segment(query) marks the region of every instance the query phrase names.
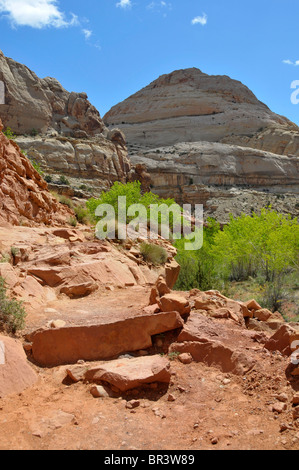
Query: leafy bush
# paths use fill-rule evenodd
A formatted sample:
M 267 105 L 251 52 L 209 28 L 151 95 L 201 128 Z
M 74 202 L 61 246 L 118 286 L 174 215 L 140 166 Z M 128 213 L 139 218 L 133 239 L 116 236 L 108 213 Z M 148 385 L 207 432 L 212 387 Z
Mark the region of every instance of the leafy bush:
M 0 263 L 10 263 L 11 261 L 11 254 L 9 253 L 1 253 L 0 259 Z
M 11 249 L 11 255 L 14 257 L 18 256 L 20 253 L 20 249 L 17 247 L 12 246 Z
M 74 205 L 71 199 L 66 196 L 62 195 L 58 195 L 58 201 L 62 204 L 67 206 L 71 209 L 73 209 Z
M 34 128 L 33 128 L 30 133 L 31 136 L 34 137 L 38 135 L 38 130 L 37 130 Z
M 278 213 L 270 208 L 262 209 L 260 215 L 253 213 L 250 217 L 244 214 L 237 218 L 231 216 L 229 224 L 221 231 L 216 235 L 213 248 L 213 255 L 218 266 L 219 274 L 231 280 L 246 280 L 251 276 L 256 278 L 258 274 L 264 277 L 265 281 L 272 282 L 279 276 L 291 269 L 299 266 L 298 260 L 299 256 L 299 225 L 297 219 L 292 219 L 291 216 L 286 216 Z
M 74 208 L 74 211 L 78 222 L 84 224 L 89 225 L 87 224 L 92 224 L 93 221 L 92 220 L 90 213 L 87 208 L 86 208 L 82 206 L 78 206 Z
M 60 185 L 64 185 L 68 186 L 70 185 L 70 181 L 63 175 L 62 174 L 59 178 L 58 182 L 56 183 Z
M 257 298 L 258 303 L 264 308 L 266 308 L 274 312 L 281 310 L 284 302 L 288 300 L 288 296 L 285 289 L 283 279 L 280 275 L 274 282 L 268 282 L 263 286 L 261 286 L 261 294 Z
M 47 183 L 52 183 L 53 181 L 53 177 L 50 175 L 45 175 L 45 177 L 44 178 Z
M 10 127 L 7 127 L 3 133 L 9 140 L 13 140 L 17 137 L 16 136 L 13 132 Z
M 178 254 L 176 258 L 181 267 L 180 274 L 175 289 L 180 290 L 189 290 L 194 288 L 198 288 L 205 290 L 214 289 L 219 286 L 219 280 L 216 279 L 216 269 L 214 257 L 212 253 L 212 249 L 216 235 L 220 230 L 220 225 L 213 219 L 209 217 L 207 225 L 203 229 L 203 246 L 201 250 L 193 251 L 186 251 L 184 247 L 186 240 L 184 239 L 175 241 L 174 245 L 178 249 Z
M 70 217 L 69 222 L 69 223 L 71 226 L 76 227 L 78 222 L 76 218 L 77 217 Z
M 38 172 L 40 176 L 44 177 L 44 173 L 41 168 L 40 164 L 34 160 L 29 159 L 34 169 Z
M 161 205 L 163 204 L 169 207 L 175 203 L 174 199 L 163 199 L 151 192 L 149 192 L 142 194 L 141 189 L 141 183 L 139 182 L 135 182 L 124 184 L 119 182 L 115 182 L 108 192 L 102 192 L 100 198 L 91 198 L 86 205 L 92 217 L 98 222 L 101 218 L 99 217 L 95 217 L 95 213 L 98 206 L 104 204 L 108 204 L 114 208 L 116 220 L 118 217 L 118 197 L 126 197 L 126 210 L 128 213 L 128 208 L 136 204 L 141 204 L 146 208 L 147 214 L 147 223 L 150 219 L 150 205 Z M 170 213 L 170 227 L 172 230 L 175 226 L 175 221 L 172 213 Z M 158 213 L 158 223 L 160 228 L 164 221 L 162 216 Z M 128 224 L 135 219 L 135 216 L 127 216 L 126 223 Z
M 151 263 L 155 265 L 158 265 L 165 264 L 168 258 L 168 254 L 164 248 L 158 245 L 152 244 L 150 244 L 143 242 L 140 248 L 141 255 L 143 256 L 144 260 Z
M 67 206 L 71 209 L 74 209 L 74 205 L 73 201 L 69 198 L 67 196 L 58 194 L 56 191 L 50 191 L 50 192 L 55 199 L 60 203 Z
M 241 282 L 251 279 L 258 279 L 264 290 L 264 305 L 274 309 L 281 305 L 283 294 L 281 287 L 284 283 L 285 276 L 294 271 L 299 272 L 299 225 L 297 220 L 278 213 L 270 208 L 262 210 L 260 214 L 253 213 L 249 216 L 244 214 L 236 218 L 231 215 L 230 222 L 221 231 L 218 224 L 210 219 L 204 230 L 204 242 L 201 250 L 192 252 L 186 252 L 183 247 L 184 240 L 177 241 L 175 244 L 178 250 L 177 260 L 181 267 L 181 271 L 176 288 L 187 290 L 195 287 L 204 290 L 215 288 L 221 290 L 227 282 L 236 281 Z
M 0 276 L 0 327 L 8 332 L 13 333 L 24 328 L 25 322 L 26 313 L 21 302 L 14 299 L 9 299 L 7 296 L 5 280 Z

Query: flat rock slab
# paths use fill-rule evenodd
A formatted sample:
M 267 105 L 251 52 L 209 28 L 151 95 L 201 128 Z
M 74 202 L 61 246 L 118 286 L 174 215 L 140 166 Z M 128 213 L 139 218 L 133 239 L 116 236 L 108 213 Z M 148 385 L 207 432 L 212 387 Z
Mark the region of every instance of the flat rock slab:
M 38 377 L 34 370 L 31 367 L 28 362 L 21 343 L 17 340 L 4 336 L 0 336 L 0 397 L 4 397 L 13 394 L 19 394 L 36 383 Z
M 183 321 L 180 315 L 176 312 L 169 312 L 152 315 L 145 315 L 133 318 L 123 320 L 112 323 L 87 326 L 70 327 L 57 329 L 39 330 L 27 336 L 27 338 L 32 344 L 32 354 L 35 361 L 40 365 L 46 367 L 53 367 L 68 364 L 74 364 L 79 360 L 92 361 L 112 358 L 126 352 L 141 350 L 146 349 L 152 346 L 152 336 L 183 327 Z
M 156 382 L 169 383 L 171 377 L 169 360 L 156 355 L 154 356 L 142 357 L 130 359 L 120 359 L 102 364 L 92 369 L 88 370 L 85 374 L 85 380 L 96 383 L 104 381 L 118 388 L 122 393 L 132 389 L 137 388 L 145 384 Z

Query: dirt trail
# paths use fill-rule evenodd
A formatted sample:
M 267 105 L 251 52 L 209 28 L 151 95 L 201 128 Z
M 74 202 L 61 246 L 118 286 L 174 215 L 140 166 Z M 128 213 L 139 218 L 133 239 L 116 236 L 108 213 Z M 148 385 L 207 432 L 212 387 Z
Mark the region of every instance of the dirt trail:
M 61 383 L 64 376 L 64 368 L 39 371 L 40 377 L 38 385 L 19 396 L 0 400 L 0 449 L 58 449 L 93 450 L 191 450 L 214 449 L 262 450 L 269 449 L 299 449 L 299 430 L 295 428 L 281 433 L 281 425 L 293 422 L 287 414 L 276 416 L 268 409 L 275 393 L 287 383 L 284 377 L 286 361 L 279 358 L 269 360 L 263 363 L 263 368 L 271 378 L 261 387 L 259 380 L 259 372 L 252 372 L 246 379 L 227 375 L 201 364 L 182 365 L 177 361 L 172 362 L 173 382 L 169 389 L 161 388 L 128 394 L 119 399 L 104 398 L 95 400 L 90 394 L 87 386 L 80 383 L 67 386 Z M 140 406 L 134 410 L 127 409 L 125 405 L 132 398 L 140 400 Z M 170 392 L 175 397 L 175 402 L 168 402 Z M 231 381 L 227 386 L 222 383 L 226 377 Z M 61 420 L 61 412 L 71 415 Z M 253 392 L 245 391 L 250 386 L 257 390 Z
M 181 450 L 226 449 L 246 450 L 299 449 L 299 426 L 293 418 L 292 396 L 299 391 L 299 379 L 288 374 L 290 359 L 277 352 L 270 352 L 265 349 L 261 333 L 251 334 L 235 315 L 223 319 L 208 318 L 207 312 L 197 311 L 192 308 L 193 327 L 186 334 L 203 336 L 203 341 L 219 341 L 228 350 L 242 352 L 245 358 L 253 359 L 253 365 L 243 376 L 221 371 L 221 357 L 208 368 L 206 360 L 183 365 L 175 354 L 169 354 L 169 348 L 178 338 L 180 331 L 170 332 L 153 337 L 153 346 L 141 354 L 162 355 L 170 361 L 172 374 L 169 386 L 155 383 L 109 398 L 93 398 L 90 392 L 91 385 L 81 382 L 73 383 L 66 379 L 66 366 L 42 368 L 32 364 L 39 377 L 36 384 L 19 395 L 0 398 L 0 449 L 17 449 L 50 450 L 54 449 L 119 450 Z M 121 285 L 109 286 L 101 285 L 98 290 L 82 298 L 72 299 L 52 289 L 56 296 L 47 300 L 32 302 L 28 315 L 25 333 L 45 326 L 49 320 L 64 320 L 67 326 L 90 325 L 113 322 L 143 315 L 150 296 L 151 282 L 141 284 L 129 286 Z M 78 245 L 59 240 L 41 229 L 16 228 L 10 233 L 9 229 L 0 229 L 0 248 L 7 251 L 11 245 L 22 243 L 33 246 L 33 262 L 38 261 L 40 251 L 46 246 L 64 246 L 71 252 Z M 107 256 L 114 256 L 124 264 L 128 262 L 134 263 L 133 257 L 114 249 Z M 27 261 L 14 267 L 22 282 Z M 285 402 L 285 410 L 281 413 L 272 410 L 273 405 L 280 403 Z M 133 409 L 126 408 L 130 400 L 138 400 L 138 406 Z M 127 351 L 126 356 L 141 356 L 140 352 L 131 353 Z M 184 296 L 190 300 L 190 294 L 182 293 L 184 305 Z M 134 265 L 141 267 L 138 259 Z M 146 268 L 152 277 L 153 272 Z M 197 324 L 199 330 L 194 333 Z

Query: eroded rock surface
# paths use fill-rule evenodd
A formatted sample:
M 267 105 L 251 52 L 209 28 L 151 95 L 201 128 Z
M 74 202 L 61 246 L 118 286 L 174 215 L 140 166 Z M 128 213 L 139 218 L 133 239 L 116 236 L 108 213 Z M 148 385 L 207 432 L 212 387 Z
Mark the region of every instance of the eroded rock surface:
M 47 184 L 39 174 L 33 167 L 28 159 L 21 152 L 19 148 L 14 142 L 9 140 L 3 135 L 1 131 L 3 127 L 0 119 L 0 225 L 10 223 L 14 225 L 19 225 L 25 223 L 30 225 L 43 224 L 57 224 L 65 223 L 68 218 L 72 215 L 72 212 L 58 203 L 56 199 L 49 193 Z
M 175 71 L 160 77 L 149 85 L 124 101 L 113 107 L 104 117 L 104 121 L 109 125 L 120 127 L 126 134 L 129 144 L 135 144 L 152 147 L 171 145 L 181 142 L 197 142 L 201 141 L 230 143 L 257 148 L 282 155 L 299 155 L 299 134 L 298 127 L 287 119 L 272 112 L 265 104 L 261 103 L 249 89 L 240 82 L 225 76 L 210 76 L 195 68 Z
M 96 137 L 90 137 L 82 139 L 77 139 L 70 137 L 63 137 L 59 136 L 55 137 L 48 136 L 28 137 L 20 136 L 16 138 L 16 141 L 21 148 L 26 151 L 29 158 L 37 162 L 46 174 L 52 176 L 54 182 L 60 174 L 66 175 L 72 184 L 78 188 L 82 185 L 93 188 L 99 192 L 103 190 L 107 190 L 116 181 L 120 181 L 124 183 L 128 180 L 131 169 L 131 165 L 127 155 L 127 149 L 124 140 L 114 141 L 109 140 L 103 134 Z
M 116 322 L 112 322 L 97 325 L 78 327 L 68 327 L 56 329 L 46 329 L 35 332 L 27 337 L 32 344 L 32 352 L 34 360 L 41 366 L 52 367 L 64 364 L 71 364 L 75 363 L 79 360 L 92 361 L 112 358 L 122 353 L 150 348 L 152 345 L 152 336 L 183 327 L 183 323 L 180 315 L 176 312 L 171 312 L 154 315 L 145 315 Z
M 21 342 L 17 340 L 4 336 L 0 335 L 0 397 L 2 398 L 11 394 L 17 394 L 22 392 L 29 387 L 32 387 L 37 381 L 38 377 L 28 362 Z
M 229 218 L 229 213 L 239 216 L 243 212 L 257 211 L 270 204 L 279 211 L 298 216 L 298 187 L 299 127 L 287 119 L 274 113 L 264 104 L 260 102 L 248 88 L 241 83 L 226 76 L 209 76 L 196 68 L 176 71 L 162 76 L 140 91 L 112 108 L 104 117 L 104 121 L 110 126 L 118 126 L 126 135 L 132 165 L 145 165 L 151 177 L 152 190 L 164 198 L 172 197 L 180 204 L 204 204 L 205 217 L 211 216 L 225 223 Z
M 0 52 L 0 81 L 4 84 L 5 104 L 0 104 L 0 114 L 5 128 L 9 127 L 17 136 L 16 141 L 29 157 L 37 162 L 47 174 L 52 175 L 63 174 L 80 180 L 79 186 L 83 184 L 94 187 L 99 191 L 109 188 L 114 181 L 126 182 L 131 169 L 127 156 L 127 152 L 124 133 L 117 129 L 108 130 L 105 126 L 97 109 L 88 101 L 86 93 L 67 92 L 55 78 L 48 77 L 41 79 L 26 66 L 6 57 Z
M 48 77 L 41 79 L 27 67 L 7 57 L 0 51 L 0 80 L 4 83 L 5 95 L 5 104 L 0 104 L 0 112 L 5 126 L 11 127 L 16 134 L 29 134 L 35 131 L 44 133 L 51 129 L 65 134 L 80 137 L 89 134 L 101 133 L 104 128 L 99 112 L 88 102 L 86 93 L 71 93 L 64 89 L 56 79 Z

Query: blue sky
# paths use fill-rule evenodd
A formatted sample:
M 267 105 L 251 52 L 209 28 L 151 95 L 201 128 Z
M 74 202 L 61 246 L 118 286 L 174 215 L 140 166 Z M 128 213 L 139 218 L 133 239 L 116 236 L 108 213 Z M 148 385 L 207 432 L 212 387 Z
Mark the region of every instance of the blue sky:
M 299 0 L 181 0 L 56 0 L 0 0 L 0 49 L 8 56 L 28 66 L 40 77 L 51 76 L 57 78 L 67 90 L 87 93 L 91 102 L 98 108 L 102 116 L 115 104 L 142 88 L 161 75 L 181 68 L 196 67 L 209 74 L 227 75 L 244 83 L 264 102 L 274 111 L 286 116 L 299 125 L 299 106 L 291 103 L 291 83 L 299 78 Z

